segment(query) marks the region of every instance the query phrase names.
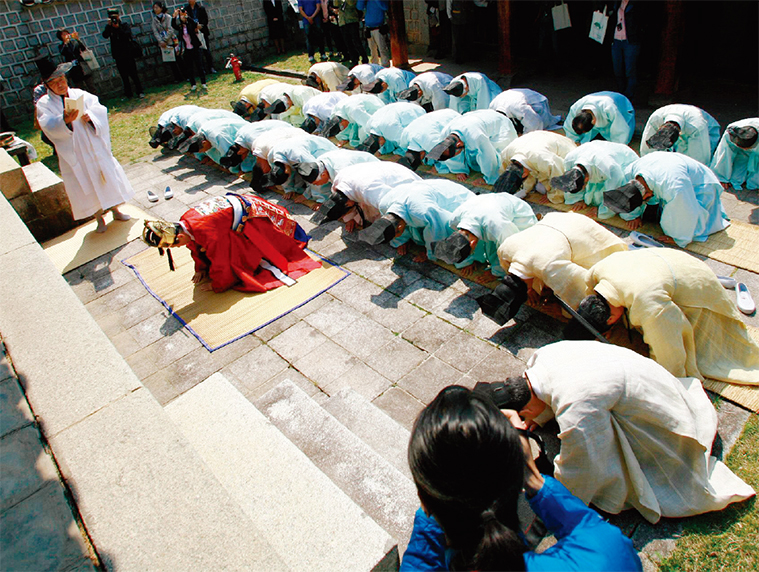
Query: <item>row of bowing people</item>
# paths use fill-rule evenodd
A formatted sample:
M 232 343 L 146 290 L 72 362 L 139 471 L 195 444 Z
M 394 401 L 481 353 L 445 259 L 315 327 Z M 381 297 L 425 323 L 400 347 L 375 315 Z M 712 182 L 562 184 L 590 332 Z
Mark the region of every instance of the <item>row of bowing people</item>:
M 423 248 L 414 260 L 441 260 L 472 276 L 477 262 L 488 268 L 481 280 L 500 279 L 495 290 L 476 299 L 485 314 L 503 326 L 527 303 L 558 297 L 576 314 L 564 330 L 565 341 L 537 350 L 524 375 L 489 388 L 499 407 L 516 410 L 532 426 L 555 416 L 564 437 L 548 489 L 561 496 L 562 486 L 582 501 L 612 513 L 633 507 L 651 522 L 716 510 L 754 495 L 754 490 L 709 454 L 717 417 L 699 381 L 706 377 L 735 384 L 759 384 L 759 349 L 716 275 L 705 263 L 685 252 L 670 248 L 631 250 L 619 237 L 589 217 L 575 212 L 553 212 L 538 219 L 524 197 L 535 190 L 551 202 L 590 201 L 601 220 L 619 212 L 635 222 L 649 205 L 659 208 L 662 228 L 680 247 L 704 238 L 727 225 L 720 199 L 723 183 L 704 163 L 682 152 L 653 151 L 640 157 L 625 143 L 605 139 L 580 142 L 545 128 L 560 123 L 548 110 L 539 129 L 527 118 L 521 129 L 504 114 L 473 101 L 465 112 L 449 107 L 427 111 L 410 101 L 382 102 L 376 93 L 348 94 L 305 85 L 319 92 L 301 106 L 302 130 L 287 114 L 298 96 L 250 102 L 253 110 L 262 110 L 265 120 L 249 122 L 236 113 L 185 106 L 166 111 L 153 133 L 153 142 L 213 161 L 233 172 L 250 172 L 254 191 L 277 187 L 315 201 L 314 222 L 340 221 L 369 246 L 387 243 L 404 253 L 412 242 Z M 411 568 L 424 570 L 432 547 L 439 558 L 429 569 L 449 565 L 443 532 L 453 548 L 462 549 L 434 489 L 434 475 L 424 474 L 422 461 L 410 467 L 421 496 L 435 520 L 419 512 L 404 563 Z M 433 453 L 414 441 L 426 422 L 432 423 L 452 401 L 476 402 L 475 393 L 462 388 L 443 391 L 416 422 L 409 457 Z M 493 191 L 478 194 L 452 178 L 422 178 L 417 169 L 424 162 L 440 173 L 480 172 Z M 623 340 L 631 328 L 640 331 L 648 350 L 648 359 L 624 348 L 583 341 L 594 336 Z M 591 125 L 604 129 L 603 104 L 596 100 L 579 106 L 591 114 Z M 317 116 L 307 110 L 330 97 L 335 100 L 331 113 Z M 731 137 L 746 137 L 751 131 L 728 132 L 721 139 L 743 150 Z M 670 113 L 654 135 L 672 133 Z M 488 83 L 466 82 L 478 93 L 492 89 Z M 392 116 L 393 105 L 415 116 L 402 126 L 406 112 Z M 377 152 L 399 155 L 400 161 L 381 161 Z M 574 133 L 586 129 L 578 122 Z M 603 479 L 596 471 L 603 464 Z

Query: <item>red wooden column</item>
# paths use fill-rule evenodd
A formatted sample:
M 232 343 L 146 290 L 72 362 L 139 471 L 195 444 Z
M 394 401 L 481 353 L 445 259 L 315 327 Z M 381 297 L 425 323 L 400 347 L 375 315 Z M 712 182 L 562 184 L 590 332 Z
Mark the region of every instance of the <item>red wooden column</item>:
M 389 18 L 391 53 L 392 62 L 394 67 L 409 69 L 408 50 L 408 43 L 405 24 L 405 18 L 403 0 L 390 0 L 388 14 Z
M 659 95 L 671 95 L 676 92 L 678 79 L 676 71 L 679 50 L 682 40 L 684 5 L 683 0 L 666 0 L 665 7 L 666 23 L 662 33 L 661 54 L 655 89 L 655 93 Z
M 513 73 L 513 69 L 511 53 L 510 27 L 511 9 L 511 0 L 501 0 L 496 2 L 497 7 L 499 38 L 499 61 L 498 70 L 501 75 L 505 76 Z

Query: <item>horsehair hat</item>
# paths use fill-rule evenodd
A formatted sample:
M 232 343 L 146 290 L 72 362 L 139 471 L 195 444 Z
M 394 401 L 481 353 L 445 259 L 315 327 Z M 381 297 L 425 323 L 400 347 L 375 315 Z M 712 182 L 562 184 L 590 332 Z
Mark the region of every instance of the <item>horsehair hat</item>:
M 398 225 L 404 220 L 390 212 L 377 220 L 368 227 L 360 232 L 358 236 L 359 240 L 370 245 L 376 245 L 389 242 L 395 237 Z
M 375 134 L 370 134 L 363 142 L 356 147 L 356 151 L 362 151 L 367 152 L 371 154 L 375 154 L 379 150 L 381 145 L 379 136 Z
M 759 133 L 755 127 L 749 126 L 745 126 L 743 127 L 728 127 L 727 130 L 729 138 L 736 146 L 746 149 L 752 147 L 758 139 Z
M 443 141 L 432 148 L 427 155 L 432 161 L 444 161 L 453 157 L 455 154 L 456 147 L 459 140 L 457 136 L 453 134 L 449 134 Z
M 62 63 L 56 66 L 49 58 L 48 56 L 40 56 L 33 60 L 41 74 L 43 83 L 64 75 L 70 71 L 76 64 L 73 62 L 68 62 Z
M 349 75 L 347 79 L 341 83 L 336 87 L 336 91 L 350 91 L 354 90 L 359 82 L 357 78 L 353 75 Z
M 325 123 L 322 129 L 322 134 L 326 137 L 331 137 L 335 136 L 343 130 L 341 126 L 341 122 L 343 118 L 337 115 L 332 115 Z
M 303 180 L 309 184 L 314 182 L 318 177 L 321 172 L 321 168 L 319 163 L 315 162 L 304 162 L 296 165 L 295 167 L 297 171 L 300 175 Z
M 267 115 L 276 114 L 280 114 L 287 110 L 287 105 L 285 101 L 280 98 L 270 105 L 264 108 L 263 112 Z
M 289 176 L 284 163 L 277 161 L 272 166 L 271 170 L 262 177 L 260 184 L 262 188 L 269 188 L 275 186 L 281 185 L 286 182 Z
M 553 177 L 550 181 L 551 187 L 558 190 L 575 194 L 581 192 L 585 183 L 585 174 L 582 167 L 577 165 L 562 175 L 557 177 Z
M 300 126 L 300 128 L 308 133 L 313 133 L 317 129 L 318 125 L 316 118 L 310 115 L 308 115 Z
M 450 96 L 458 97 L 462 96 L 466 87 L 464 83 L 461 79 L 454 79 L 442 90 Z
M 449 264 L 454 264 L 462 262 L 470 255 L 472 249 L 469 239 L 460 232 L 455 232 L 445 239 L 434 244 L 434 255 L 439 259 Z
M 681 129 L 675 122 L 666 122 L 658 129 L 656 133 L 647 140 L 646 143 L 649 147 L 655 150 L 665 150 L 671 148 L 675 143 L 679 137 Z
M 331 195 L 319 208 L 312 218 L 312 222 L 318 225 L 331 221 L 337 220 L 349 210 L 347 204 L 348 198 L 345 194 L 339 191 L 333 191 Z
M 503 193 L 514 194 L 519 190 L 523 183 L 524 167 L 513 161 L 511 161 L 509 165 L 503 173 L 499 177 L 494 184 L 492 190 L 493 193 Z
M 404 166 L 412 170 L 412 171 L 416 171 L 422 162 L 421 151 L 407 150 L 404 156 L 398 160 L 397 164 Z
M 241 164 L 243 159 L 239 154 L 240 149 L 242 148 L 240 144 L 234 142 L 228 149 L 226 154 L 220 158 L 219 162 L 221 166 L 225 167 L 229 167 L 236 166 Z
M 186 139 L 179 145 L 178 144 L 177 150 L 182 153 L 198 153 L 202 144 L 205 140 L 205 138 L 201 133 L 197 133 Z
M 317 75 L 313 72 L 309 74 L 309 75 L 304 81 L 304 85 L 317 89 L 321 89 L 321 86 L 317 80 Z
M 476 299 L 484 314 L 494 320 L 497 324 L 502 325 L 506 324 L 519 310 L 522 305 L 527 299 L 527 286 L 523 280 L 511 274 L 507 275 L 491 294 L 489 293 Z
M 627 213 L 631 212 L 643 204 L 643 196 L 645 189 L 641 183 L 635 179 L 616 189 L 604 193 L 603 200 L 603 205 L 617 213 Z
M 411 102 L 415 101 L 421 97 L 422 93 L 421 89 L 418 85 L 414 85 L 410 87 L 399 92 L 396 96 L 398 100 L 403 100 Z
M 363 92 L 367 93 L 376 94 L 382 93 L 385 89 L 385 83 L 380 79 L 376 79 L 369 83 L 365 84 L 361 86 Z
M 236 102 L 229 101 L 234 113 L 242 117 L 250 114 L 251 112 L 248 106 L 252 104 L 244 97 Z

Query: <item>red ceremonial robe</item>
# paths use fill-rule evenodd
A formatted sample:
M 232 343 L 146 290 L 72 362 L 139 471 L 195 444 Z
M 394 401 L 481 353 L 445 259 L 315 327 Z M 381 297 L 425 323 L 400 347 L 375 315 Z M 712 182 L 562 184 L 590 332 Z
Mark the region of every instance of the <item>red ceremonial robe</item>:
M 208 271 L 214 292 L 222 292 L 230 288 L 245 292 L 262 292 L 284 285 L 271 272 L 259 266 L 261 259 L 265 259 L 290 277 L 296 279 L 321 266 L 321 262 L 310 257 L 303 250 L 307 243 L 294 238 L 298 225 L 291 217 L 287 210 L 255 196 L 245 194 L 245 198 L 252 205 L 242 232 L 236 232 L 231 229 L 233 220 L 233 210 L 226 197 L 215 197 L 204 201 L 184 214 L 180 220 L 195 240 L 188 245 L 191 251 L 196 272 Z

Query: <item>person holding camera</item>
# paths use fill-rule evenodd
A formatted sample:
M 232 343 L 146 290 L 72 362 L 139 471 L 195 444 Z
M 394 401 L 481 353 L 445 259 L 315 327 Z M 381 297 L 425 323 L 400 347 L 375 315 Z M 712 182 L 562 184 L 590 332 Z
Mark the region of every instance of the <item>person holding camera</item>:
M 401 572 L 443 570 L 562 570 L 641 571 L 642 566 L 632 542 L 616 527 L 607 522 L 575 496 L 558 479 L 539 473 L 527 439 L 532 436 L 515 410 L 501 411 L 487 394 L 454 385 L 445 388 L 420 414 L 413 427 L 408 452 L 410 470 L 422 505 L 415 516 L 412 534 L 400 568 Z M 517 508 L 522 492 L 526 496 L 531 507 L 557 539 L 556 544 L 538 555 L 525 544 Z
M 211 74 L 217 73 L 213 66 L 212 56 L 210 50 L 210 45 L 209 41 L 210 37 L 208 12 L 204 7 L 195 0 L 189 0 L 183 9 L 187 14 L 189 18 L 193 20 L 197 25 L 197 30 L 202 34 L 201 49 L 205 58 L 206 71 Z
M 367 41 L 370 49 L 371 57 L 371 63 L 380 63 L 384 67 L 390 67 L 390 56 L 389 27 L 386 20 L 386 13 L 389 8 L 389 4 L 388 0 L 358 0 L 356 7 L 358 10 L 364 12 L 364 18 Z
M 197 89 L 194 71 L 194 67 L 198 71 L 203 89 L 207 89 L 206 78 L 201 58 L 201 41 L 199 35 L 199 23 L 191 17 L 185 7 L 174 10 L 171 25 L 178 32 L 183 65 L 191 86 L 191 92 Z
M 81 53 L 87 49 L 81 41 L 77 32 L 72 33 L 67 29 L 61 29 L 57 31 L 56 36 L 61 42 L 59 50 L 65 62 L 77 62 L 68 74 L 76 87 L 81 87 L 85 86 L 89 92 L 94 93 L 94 86 L 91 77 L 91 72 L 85 74 L 85 62 Z
M 129 24 L 120 20 L 118 9 L 112 8 L 107 11 L 108 22 L 102 34 L 103 38 L 110 39 L 112 55 L 115 61 L 124 86 L 124 94 L 126 98 L 131 98 L 133 94 L 130 79 L 135 89 L 141 99 L 145 97 L 142 85 L 138 76 L 135 58 L 140 56 L 137 52 L 139 45 L 133 39 Z

